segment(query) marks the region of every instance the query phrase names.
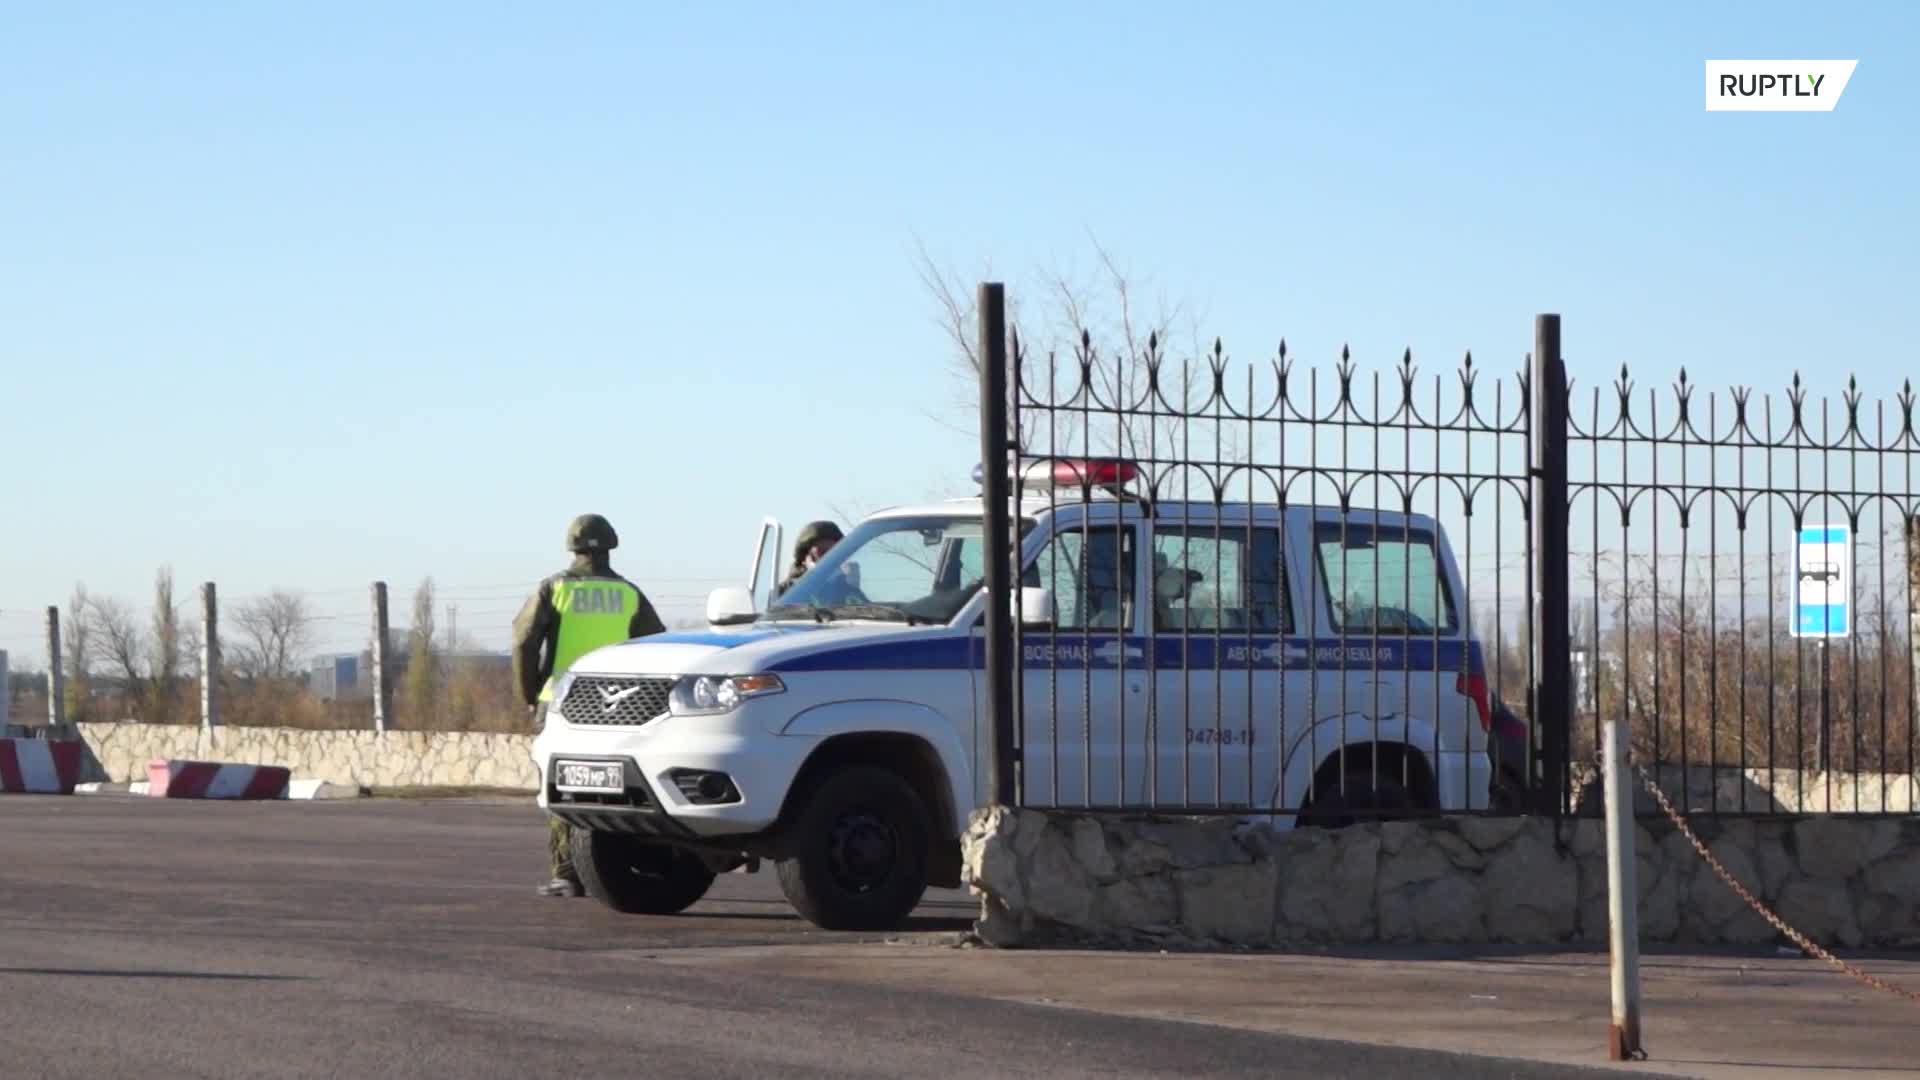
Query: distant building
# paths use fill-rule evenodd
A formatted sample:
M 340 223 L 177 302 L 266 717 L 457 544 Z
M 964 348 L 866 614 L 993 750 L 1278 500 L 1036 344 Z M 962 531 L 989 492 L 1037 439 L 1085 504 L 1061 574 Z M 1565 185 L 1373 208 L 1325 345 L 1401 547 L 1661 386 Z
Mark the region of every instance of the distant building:
M 360 658 L 352 653 L 322 658 L 316 661 L 309 674 L 309 686 L 312 692 L 323 701 L 350 700 L 370 696 L 370 691 L 363 691 L 360 685 L 359 674 Z
M 372 696 L 372 662 L 370 653 L 363 651 L 358 654 L 339 654 L 317 659 L 308 673 L 308 687 L 314 695 L 325 701 L 369 700 Z M 443 670 L 449 673 L 490 672 L 511 673 L 511 655 L 505 652 L 464 651 L 439 657 Z M 387 655 L 388 677 L 393 686 L 398 687 L 404 679 L 410 655 L 405 648 L 396 648 Z

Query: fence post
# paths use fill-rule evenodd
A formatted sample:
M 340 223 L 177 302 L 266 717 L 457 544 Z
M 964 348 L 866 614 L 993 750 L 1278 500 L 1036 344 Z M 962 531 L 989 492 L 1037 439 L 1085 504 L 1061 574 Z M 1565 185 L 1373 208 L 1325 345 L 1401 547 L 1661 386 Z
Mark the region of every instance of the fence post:
M 211 581 L 202 585 L 202 629 L 201 722 L 202 730 L 210 732 L 219 725 L 219 698 L 218 687 L 221 665 L 221 652 L 219 644 L 216 587 Z
M 48 706 L 48 720 L 51 727 L 50 736 L 64 724 L 64 694 L 65 682 L 62 664 L 59 607 L 50 605 L 46 610 L 46 626 L 49 663 L 47 678 Z
M 979 320 L 981 492 L 984 503 L 985 563 L 983 584 L 988 593 L 984 648 L 989 697 L 990 749 L 989 780 L 994 804 L 1012 805 L 1016 802 L 1013 696 L 1015 638 L 1010 607 L 1012 582 L 1011 555 L 1016 535 L 1010 513 L 1010 492 L 1007 346 L 1003 284 L 981 283 L 978 300 Z
M 1541 733 L 1545 784 L 1554 795 L 1556 820 L 1569 803 L 1568 777 L 1571 712 L 1570 550 L 1568 533 L 1567 400 L 1566 372 L 1561 355 L 1561 326 L 1558 314 L 1537 315 L 1530 369 L 1530 495 L 1533 682 L 1530 692 L 1530 717 Z
M 1640 1053 L 1640 1013 L 1635 832 L 1633 816 L 1634 791 L 1630 782 L 1629 729 L 1626 723 L 1610 717 L 1604 723 L 1604 790 L 1606 821 L 1612 1021 L 1609 1031 L 1609 1056 L 1614 1061 L 1629 1060 Z
M 1920 515 L 1907 517 L 1905 533 L 1908 593 L 1909 647 L 1910 657 L 1909 676 L 1911 684 L 1908 689 L 1910 701 L 1910 723 L 1920 721 L 1920 678 L 1916 678 L 1913 673 L 1920 673 Z
M 385 582 L 374 582 L 372 588 L 373 616 L 373 636 L 371 650 L 373 711 L 373 725 L 376 732 L 383 733 L 388 730 L 391 704 L 391 689 L 388 676 L 386 657 L 389 634 L 387 586 Z

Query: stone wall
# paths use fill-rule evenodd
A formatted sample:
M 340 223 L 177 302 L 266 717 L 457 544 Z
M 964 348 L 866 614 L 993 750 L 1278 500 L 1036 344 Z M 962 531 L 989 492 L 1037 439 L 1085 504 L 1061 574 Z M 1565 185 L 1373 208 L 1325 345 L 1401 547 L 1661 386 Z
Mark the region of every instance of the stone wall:
M 91 752 L 87 780 L 122 782 L 145 779 L 148 761 L 159 758 L 220 761 L 242 764 L 268 764 L 288 767 L 295 779 L 318 779 L 332 784 L 375 787 L 466 786 L 524 790 L 531 794 L 539 783 L 530 755 L 531 735 L 403 731 L 381 734 L 366 730 L 309 730 L 282 728 L 224 727 L 203 735 L 198 727 L 131 723 L 90 723 L 73 725 Z
M 1224 821 L 1117 819 L 995 807 L 976 812 L 963 842 L 964 874 L 984 905 L 978 932 L 988 944 L 1273 945 L 1316 943 L 1605 943 L 1608 935 L 1603 822 L 1568 820 L 1558 846 L 1550 818 L 1457 818 L 1282 831 Z M 1693 826 L 1728 871 L 1801 931 L 1824 945 L 1920 947 L 1920 820 L 1828 818 L 1702 821 Z M 1637 827 L 1637 869 L 1642 939 L 1649 943 L 1760 944 L 1776 940 L 1776 931 L 1715 876 L 1685 838 L 1664 819 L 1645 819 Z

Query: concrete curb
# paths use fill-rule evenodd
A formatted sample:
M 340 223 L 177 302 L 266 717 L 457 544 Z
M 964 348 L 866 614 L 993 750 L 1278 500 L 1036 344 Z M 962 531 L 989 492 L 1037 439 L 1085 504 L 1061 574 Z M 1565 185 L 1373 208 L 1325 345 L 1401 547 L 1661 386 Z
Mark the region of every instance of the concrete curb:
M 341 785 L 318 779 L 301 779 L 291 781 L 288 786 L 286 798 L 293 800 L 321 800 L 354 799 L 362 797 L 358 786 Z
M 147 794 L 153 797 L 198 799 L 270 800 L 287 798 L 292 773 L 284 766 L 170 759 L 156 759 L 149 763 Z
M 85 795 L 127 794 L 131 785 L 126 782 L 88 782 L 75 785 L 74 794 Z
M 357 786 L 341 784 L 315 779 L 290 780 L 285 798 L 289 800 L 328 800 L 357 799 L 365 797 Z M 74 794 L 98 796 L 107 795 L 144 796 L 150 793 L 150 781 L 129 782 L 90 782 L 75 785 Z
M 0 738 L 0 792 L 9 793 L 71 795 L 82 771 L 82 761 L 86 746 L 77 740 L 49 740 L 18 738 Z

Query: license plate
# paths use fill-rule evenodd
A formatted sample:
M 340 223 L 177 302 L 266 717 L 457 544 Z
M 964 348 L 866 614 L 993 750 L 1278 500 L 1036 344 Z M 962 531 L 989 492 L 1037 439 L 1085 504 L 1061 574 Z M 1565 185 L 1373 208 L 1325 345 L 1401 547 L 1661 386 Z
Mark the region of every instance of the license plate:
M 586 762 L 562 760 L 556 763 L 556 788 L 567 791 L 620 792 L 625 791 L 624 768 L 619 762 Z

